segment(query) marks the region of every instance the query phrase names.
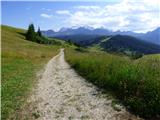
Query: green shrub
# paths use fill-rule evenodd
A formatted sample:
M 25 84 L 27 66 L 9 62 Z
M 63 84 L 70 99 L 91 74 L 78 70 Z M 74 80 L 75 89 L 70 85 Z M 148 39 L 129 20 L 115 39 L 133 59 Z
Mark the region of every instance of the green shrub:
M 144 55 L 142 53 L 136 52 L 132 52 L 131 57 L 133 59 L 137 59 L 142 57 Z
M 87 50 L 81 47 L 76 47 L 75 50 L 79 52 L 87 52 Z

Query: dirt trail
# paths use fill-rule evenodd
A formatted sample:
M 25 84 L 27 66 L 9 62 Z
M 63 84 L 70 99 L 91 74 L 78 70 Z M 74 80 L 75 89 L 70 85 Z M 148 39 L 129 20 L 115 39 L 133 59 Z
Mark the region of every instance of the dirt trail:
M 41 73 L 37 87 L 35 90 L 34 94 L 30 97 L 30 102 L 35 102 L 37 103 L 36 107 L 36 111 L 38 111 L 38 113 L 34 113 L 38 120 L 93 120 L 135 120 L 139 119 L 137 118 L 133 115 L 127 112 L 126 111 L 122 106 L 117 105 L 118 109 L 122 109 L 117 111 L 112 107 L 112 99 L 108 97 L 107 98 L 104 94 L 100 93 L 95 86 L 87 82 L 74 71 L 64 59 L 64 51 L 65 50 L 61 49 L 60 53 L 49 61 L 45 68 L 45 70 Z

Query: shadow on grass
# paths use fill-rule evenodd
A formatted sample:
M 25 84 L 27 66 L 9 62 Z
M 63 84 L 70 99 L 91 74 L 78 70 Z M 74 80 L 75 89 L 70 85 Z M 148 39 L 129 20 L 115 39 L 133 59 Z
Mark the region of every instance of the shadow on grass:
M 26 35 L 26 33 L 18 32 L 17 33 L 25 37 Z

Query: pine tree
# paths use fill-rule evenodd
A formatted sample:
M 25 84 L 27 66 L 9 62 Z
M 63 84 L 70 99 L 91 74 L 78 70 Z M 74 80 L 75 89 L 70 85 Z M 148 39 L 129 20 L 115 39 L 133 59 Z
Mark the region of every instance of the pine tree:
M 26 35 L 26 39 L 31 41 L 35 41 L 36 34 L 35 33 L 34 25 L 32 24 L 30 24 L 27 31 Z
M 40 27 L 38 27 L 37 35 L 40 37 L 42 36 L 40 29 Z

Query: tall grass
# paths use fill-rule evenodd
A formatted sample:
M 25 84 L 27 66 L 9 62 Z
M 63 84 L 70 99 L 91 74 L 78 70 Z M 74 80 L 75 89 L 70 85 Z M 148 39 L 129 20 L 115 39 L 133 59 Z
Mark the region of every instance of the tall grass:
M 33 86 L 36 81 L 36 72 L 40 69 L 41 69 L 44 64 L 51 58 L 56 55 L 59 51 L 60 50 L 58 50 L 60 46 L 50 46 L 42 45 L 32 42 L 25 40 L 24 34 L 25 30 L 18 29 L 6 26 L 2 26 L 2 72 L 2 85 L 1 92 L 2 90 L 2 95 L 1 100 L 2 98 L 2 105 L 1 103 L 2 109 L 2 119 L 6 120 L 7 119 L 17 119 L 24 104 Z
M 74 50 L 68 49 L 66 51 L 66 59 L 71 65 L 73 67 L 78 71 L 78 73 L 85 77 L 85 78 L 103 89 L 112 91 L 117 97 L 118 99 L 122 100 L 125 105 L 126 105 L 128 109 L 142 117 L 146 118 L 150 118 L 159 114 L 160 114 L 160 55 L 146 56 L 140 59 L 136 60 L 132 60 L 126 57 L 118 56 L 105 53 L 93 52 L 78 52 Z

